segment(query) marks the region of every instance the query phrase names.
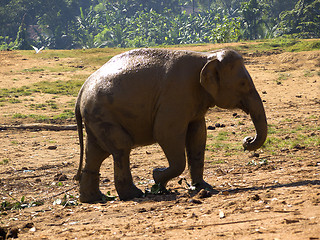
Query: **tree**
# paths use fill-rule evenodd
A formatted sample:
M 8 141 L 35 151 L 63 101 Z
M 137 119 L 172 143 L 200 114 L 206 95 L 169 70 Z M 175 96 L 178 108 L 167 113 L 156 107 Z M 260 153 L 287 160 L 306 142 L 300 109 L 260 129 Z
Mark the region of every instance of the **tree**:
M 264 8 L 264 6 L 256 0 L 249 0 L 249 2 L 243 2 L 241 5 L 241 9 L 240 11 L 242 18 L 245 31 L 244 36 L 245 36 L 250 39 L 256 39 L 260 37 L 259 34 L 259 28 L 262 23 L 262 19 Z
M 280 24 L 280 34 L 290 34 L 294 36 L 306 38 L 313 38 L 320 37 L 320 0 L 299 0 L 295 6 L 291 11 L 285 11 L 280 14 L 281 21 Z

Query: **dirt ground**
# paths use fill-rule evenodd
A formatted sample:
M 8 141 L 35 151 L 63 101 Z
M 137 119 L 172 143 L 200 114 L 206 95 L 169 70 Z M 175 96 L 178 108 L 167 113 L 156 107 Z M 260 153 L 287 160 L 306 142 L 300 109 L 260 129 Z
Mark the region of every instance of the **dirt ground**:
M 320 51 L 294 53 L 268 52 L 261 53 L 251 52 L 244 54 L 246 65 L 264 102 L 269 126 L 269 136 L 265 146 L 254 153 L 241 150 L 243 137 L 254 134 L 254 128 L 249 116 L 239 110 L 230 111 L 214 108 L 209 111 L 206 118 L 209 127 L 205 166 L 205 180 L 221 193 L 212 196 L 193 193 L 188 187 L 190 180 L 187 170 L 179 177 L 169 182 L 170 194 L 160 195 L 151 195 L 130 201 L 120 201 L 116 199 L 105 203 L 83 204 L 78 201 L 77 183 L 72 180 L 78 166 L 79 158 L 79 146 L 76 131 L 15 130 L 7 129 L 0 130 L 0 200 L 2 208 L 0 212 L 0 240 L 6 237 L 16 237 L 20 239 L 292 239 L 320 239 L 320 81 Z M 8 88 L 26 86 L 42 81 L 68 80 L 74 74 L 90 75 L 98 66 L 89 65 L 67 73 L 20 71 L 31 67 L 62 65 L 75 65 L 76 59 L 68 58 L 55 59 L 26 57 L 22 52 L 0 52 L 0 88 Z M 152 177 L 152 168 L 168 165 L 159 145 L 155 145 L 133 149 L 131 156 L 131 167 L 136 185 L 142 190 L 150 189 L 153 184 Z M 15 103 L 5 103 L 0 106 L 0 124 L 24 124 L 24 119 L 11 118 L 16 113 L 29 114 L 36 111 L 52 114 L 53 109 L 34 110 L 29 107 L 31 103 L 41 103 L 54 98 L 52 94 L 36 93 L 29 97 L 16 97 L 22 101 Z M 113 168 L 112 159 L 108 157 L 102 165 L 100 186 L 102 191 L 112 196 L 116 196 L 113 180 Z M 71 96 L 58 96 L 60 109 L 76 98 Z M 4 209 L 5 203 L 20 203 L 18 209 Z M 62 124 L 75 124 L 69 121 Z

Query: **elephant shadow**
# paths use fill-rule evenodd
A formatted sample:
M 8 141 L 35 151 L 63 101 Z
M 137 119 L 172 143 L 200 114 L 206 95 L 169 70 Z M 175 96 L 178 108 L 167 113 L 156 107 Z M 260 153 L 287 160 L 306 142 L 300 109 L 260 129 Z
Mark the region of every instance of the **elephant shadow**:
M 214 190 L 213 192 L 206 191 L 206 196 L 201 195 L 201 191 L 189 191 L 186 193 L 181 193 L 175 189 L 174 191 L 170 190 L 166 193 L 158 194 L 147 193 L 143 198 L 136 198 L 132 200 L 136 202 L 141 203 L 151 201 L 158 202 L 162 202 L 179 201 L 183 197 L 189 198 L 189 203 L 202 203 L 194 199 L 201 199 L 214 196 L 219 194 L 223 194 L 227 193 L 228 195 L 235 194 L 242 192 L 253 192 L 262 190 L 273 189 L 292 187 L 307 186 L 307 185 L 320 186 L 320 180 L 304 180 L 300 181 L 282 184 L 276 184 L 268 186 L 257 186 L 241 188 L 227 189 Z

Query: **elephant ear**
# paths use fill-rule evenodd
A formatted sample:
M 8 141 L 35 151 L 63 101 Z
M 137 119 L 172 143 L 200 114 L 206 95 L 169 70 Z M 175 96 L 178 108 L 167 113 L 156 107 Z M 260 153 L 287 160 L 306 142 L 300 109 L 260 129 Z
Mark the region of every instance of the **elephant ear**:
M 208 61 L 202 69 L 200 75 L 200 83 L 205 90 L 214 98 L 217 94 L 218 92 L 219 80 L 219 68 L 221 63 L 219 60 L 215 59 Z

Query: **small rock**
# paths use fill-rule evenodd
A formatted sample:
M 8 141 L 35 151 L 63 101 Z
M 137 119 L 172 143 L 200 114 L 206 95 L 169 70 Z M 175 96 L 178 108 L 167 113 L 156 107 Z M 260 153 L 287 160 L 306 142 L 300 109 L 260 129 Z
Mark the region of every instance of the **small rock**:
M 30 228 L 34 227 L 34 224 L 31 222 L 27 223 L 26 223 L 23 228 Z
M 254 152 L 250 157 L 250 158 L 257 157 L 257 159 L 260 155 L 261 154 L 257 153 Z
M 110 179 L 106 178 L 102 180 L 103 183 L 107 183 L 110 182 Z
M 146 212 L 148 211 L 144 208 L 139 208 L 141 209 L 138 209 L 139 214 L 140 213 Z
M 215 127 L 213 126 L 208 126 L 208 130 L 215 130 Z
M 203 204 L 201 203 L 203 202 L 197 199 L 192 198 L 192 199 L 189 200 L 189 203 L 199 204 Z
M 54 178 L 55 181 L 64 181 L 68 180 L 68 178 L 65 174 L 59 173 L 55 175 Z
M 297 219 L 284 219 L 284 221 L 286 224 L 290 224 L 299 222 L 299 220 Z
M 233 117 L 236 117 L 238 114 L 237 113 L 233 113 Z
M 257 194 L 253 195 L 255 196 L 250 197 L 251 200 L 256 201 L 260 200 L 261 199 L 259 195 Z
M 52 146 L 48 146 L 49 151 L 50 150 L 54 150 L 57 149 L 57 146 L 53 145 Z
M 219 217 L 221 218 L 225 218 L 225 215 L 223 211 L 221 210 L 219 210 Z
M 300 150 L 305 149 L 305 146 L 300 146 L 302 145 L 298 144 L 294 146 L 294 149 L 296 149 Z
M 215 126 L 217 128 L 221 127 L 221 124 L 220 123 L 216 123 Z
M 284 152 L 289 152 L 289 149 L 287 148 L 283 148 L 279 151 Z
M 204 189 L 201 189 L 197 195 L 199 198 L 207 198 L 212 196 L 211 192 L 208 191 Z
M 262 94 L 267 94 L 267 92 L 266 91 L 262 91 Z

